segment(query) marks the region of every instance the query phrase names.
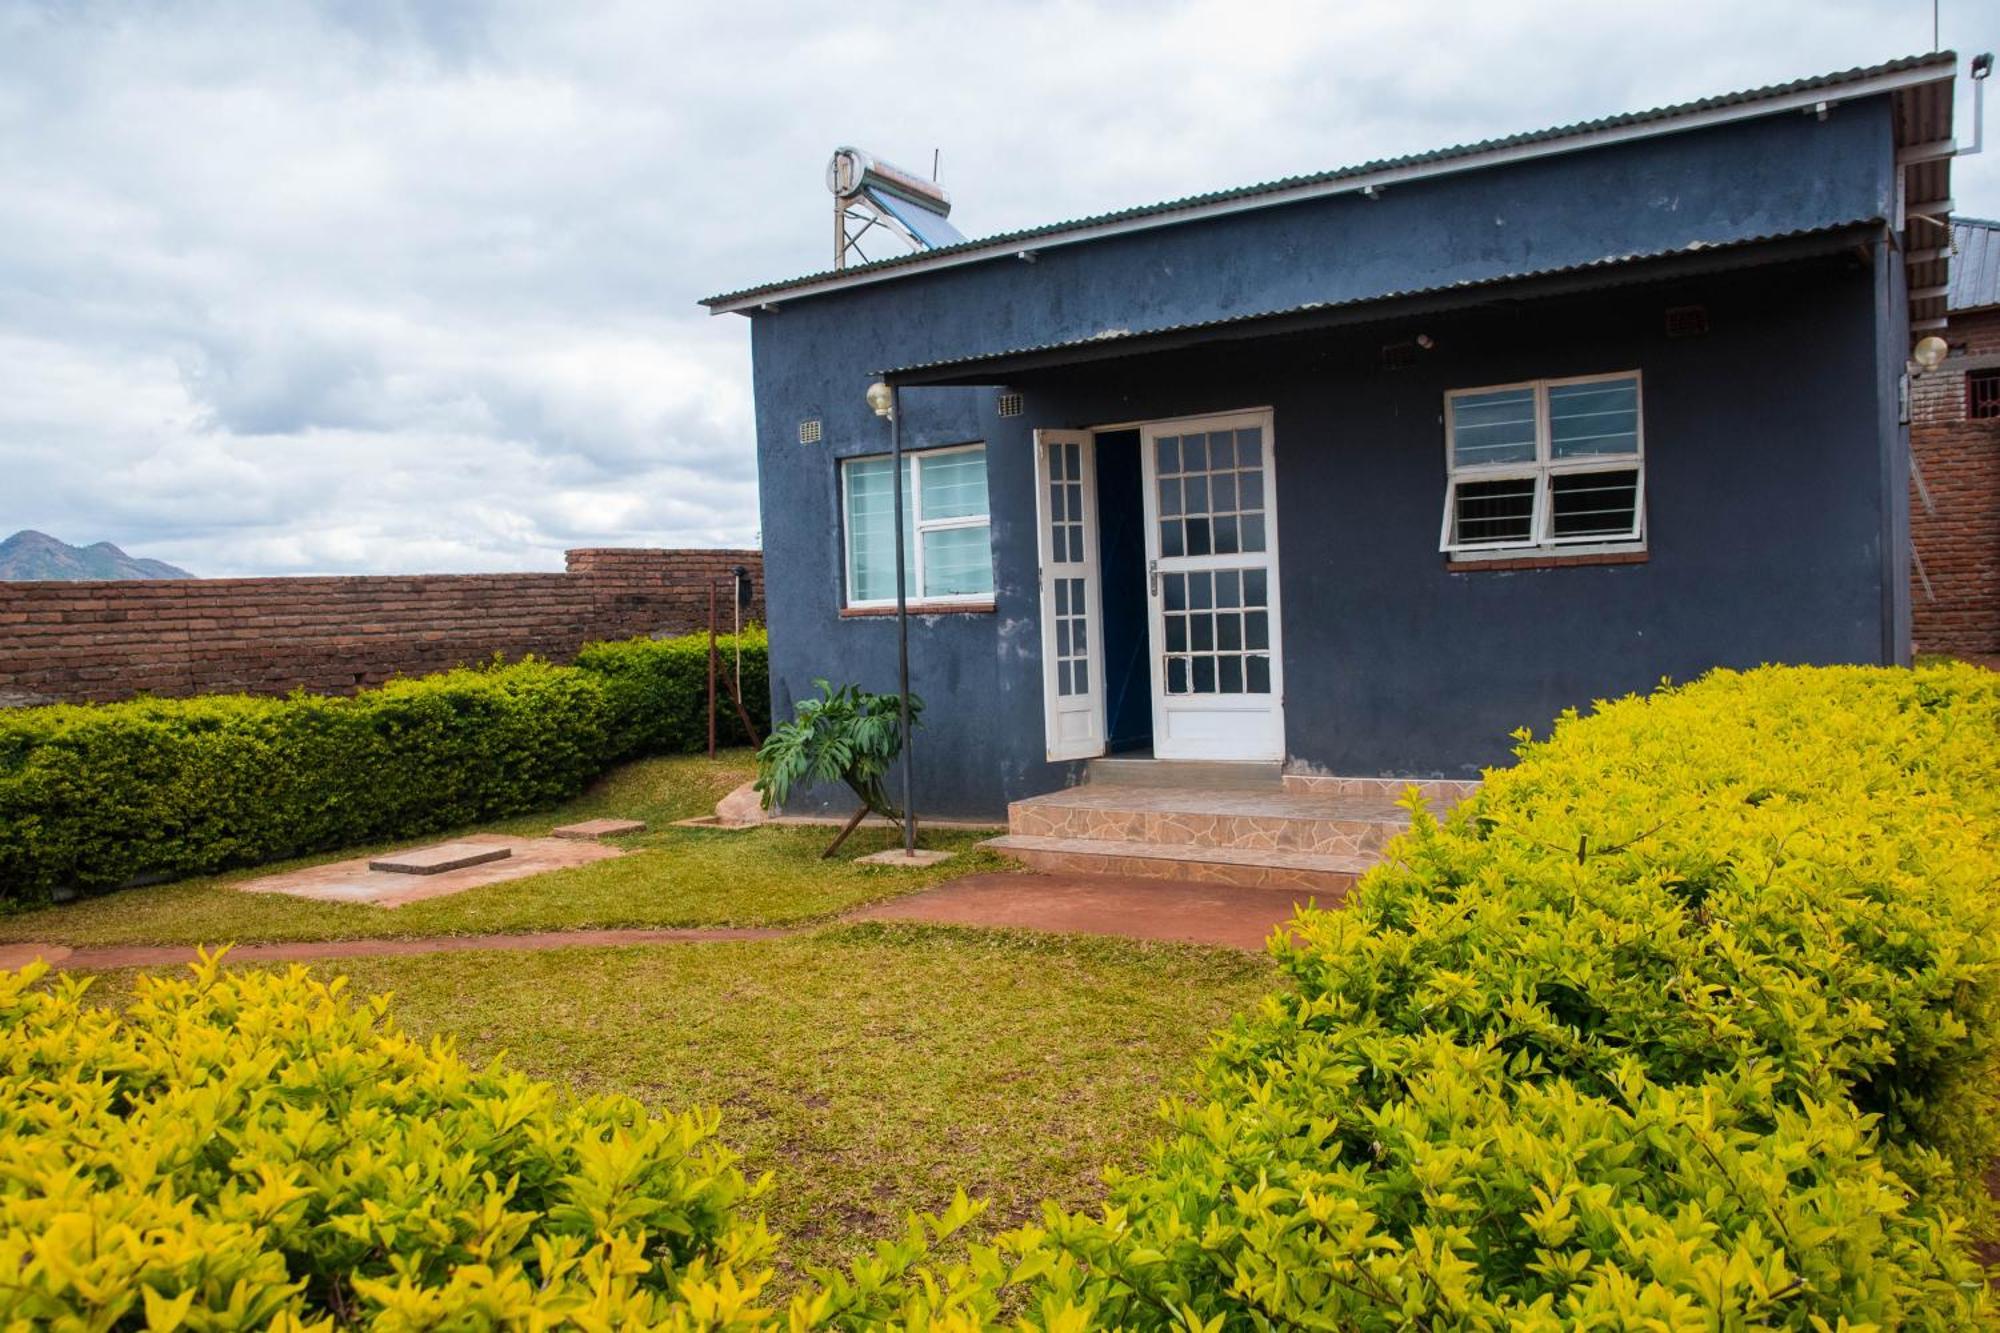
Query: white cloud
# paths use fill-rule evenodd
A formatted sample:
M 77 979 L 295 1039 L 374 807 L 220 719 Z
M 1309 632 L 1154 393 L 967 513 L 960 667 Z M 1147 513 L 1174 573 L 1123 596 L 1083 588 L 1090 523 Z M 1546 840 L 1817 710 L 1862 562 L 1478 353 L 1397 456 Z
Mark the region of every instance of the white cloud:
M 1929 46 L 1929 8 L 1896 0 L 1677 0 L 1539 3 L 1039 0 L 971 6 L 881 1 L 858 12 L 810 4 L 269 3 L 61 6 L 0 0 L 0 532 L 35 525 L 77 542 L 104 539 L 208 573 L 557 568 L 565 545 L 745 542 L 757 533 L 746 325 L 697 310 L 700 295 L 821 268 L 829 260 L 820 167 L 835 142 L 857 142 L 916 167 L 938 146 L 963 226 L 976 234 L 1873 62 Z M 2000 153 L 1956 165 L 1954 193 L 1965 213 L 2000 212 Z M 1943 38 L 1967 54 L 2000 44 L 1990 5 L 1946 0 Z

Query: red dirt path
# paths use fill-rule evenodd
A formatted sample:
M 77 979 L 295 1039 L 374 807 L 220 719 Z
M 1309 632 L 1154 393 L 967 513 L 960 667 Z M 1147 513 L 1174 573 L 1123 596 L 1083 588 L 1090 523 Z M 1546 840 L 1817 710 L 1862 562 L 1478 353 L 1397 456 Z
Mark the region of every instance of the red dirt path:
M 839 919 L 843 921 L 899 921 L 1117 936 L 1141 940 L 1191 942 L 1255 951 L 1309 896 L 1292 890 L 1239 888 L 1146 879 L 995 872 L 972 875 L 923 892 L 867 907 Z M 812 928 L 622 929 L 242 944 L 231 949 L 232 962 L 280 963 L 482 950 L 536 950 L 779 938 Z M 70 946 L 31 944 L 0 945 L 0 968 L 17 968 L 39 957 L 60 968 L 87 970 L 178 965 L 195 957 L 191 946 Z

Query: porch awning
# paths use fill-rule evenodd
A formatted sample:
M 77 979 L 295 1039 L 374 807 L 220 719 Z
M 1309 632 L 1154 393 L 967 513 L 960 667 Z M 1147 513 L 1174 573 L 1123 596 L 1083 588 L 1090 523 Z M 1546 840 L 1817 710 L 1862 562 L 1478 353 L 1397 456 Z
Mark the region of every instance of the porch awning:
M 1498 303 L 1510 303 L 1804 259 L 1865 247 L 1884 234 L 1887 219 L 1872 217 L 1821 228 L 1719 243 L 1698 242 L 1672 250 L 1611 256 L 1567 267 L 1527 271 L 1432 288 L 1408 290 L 1144 330 L 1109 328 L 1089 337 L 880 370 L 877 377 L 900 386 L 960 386 L 1004 384 L 1028 371 L 1134 356 L 1223 341 L 1257 339 L 1344 325 L 1380 322 Z

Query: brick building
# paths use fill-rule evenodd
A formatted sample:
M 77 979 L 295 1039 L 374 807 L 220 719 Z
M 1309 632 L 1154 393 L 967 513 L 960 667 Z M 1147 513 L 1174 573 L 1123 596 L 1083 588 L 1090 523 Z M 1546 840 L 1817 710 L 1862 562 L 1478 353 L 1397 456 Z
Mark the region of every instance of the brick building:
M 1911 388 L 1912 492 L 1912 620 L 1916 651 L 1985 657 L 2000 655 L 2000 222 L 1961 218 L 1953 220 L 1947 319 L 1942 333 L 1950 350 L 1937 370 L 1913 375 Z

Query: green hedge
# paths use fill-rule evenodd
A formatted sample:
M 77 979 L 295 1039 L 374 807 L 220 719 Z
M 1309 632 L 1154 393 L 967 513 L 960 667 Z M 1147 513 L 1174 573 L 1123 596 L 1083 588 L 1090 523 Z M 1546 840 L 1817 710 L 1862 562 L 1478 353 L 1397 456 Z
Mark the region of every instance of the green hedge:
M 705 635 L 669 640 L 637 639 L 586 645 L 575 658 L 575 667 L 596 676 L 605 686 L 619 755 L 687 753 L 707 748 L 707 649 Z M 744 703 L 761 736 L 768 733 L 771 714 L 766 636 L 759 630 L 719 641 L 718 739 L 725 746 L 749 745 L 722 676 L 734 677 L 739 641 L 741 646 L 741 687 Z
M 1114 1177 L 1108 1209 L 1016 1232 L 973 1278 L 991 1300 L 1090 1325 L 1150 1328 L 1975 1328 L 1992 1320 L 1984 1275 L 1966 1254 L 1967 1225 L 1984 1211 L 1980 1174 L 1996 1149 L 2000 1030 L 2000 676 L 1964 666 L 1921 670 L 1775 669 L 1729 674 L 1569 716 L 1441 824 L 1423 816 L 1338 912 L 1306 912 L 1277 954 L 1293 983 L 1219 1037 L 1147 1170 Z
M 40 902 L 58 890 L 110 887 L 142 877 L 201 873 L 382 839 L 415 836 L 553 804 L 577 793 L 612 761 L 637 754 L 685 752 L 705 746 L 706 637 L 589 645 L 573 667 L 530 661 L 401 680 L 348 698 L 223 696 L 0 710 L 0 904 Z M 764 637 L 743 636 L 746 693 L 759 721 L 768 714 Z M 740 744 L 732 709 L 722 734 Z

